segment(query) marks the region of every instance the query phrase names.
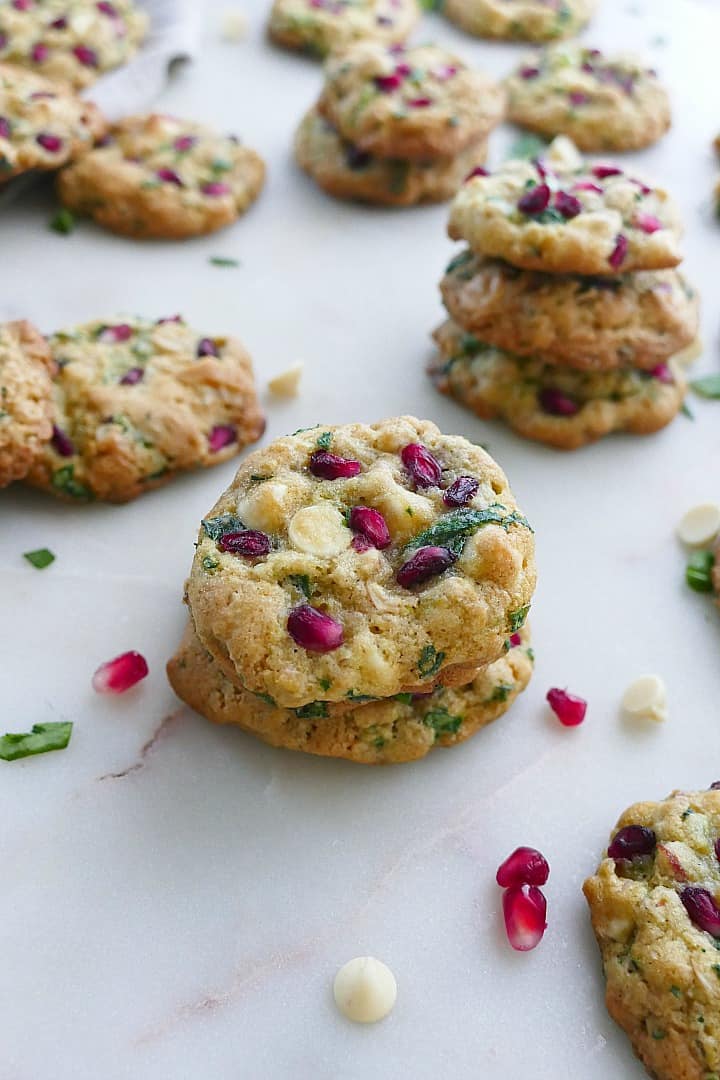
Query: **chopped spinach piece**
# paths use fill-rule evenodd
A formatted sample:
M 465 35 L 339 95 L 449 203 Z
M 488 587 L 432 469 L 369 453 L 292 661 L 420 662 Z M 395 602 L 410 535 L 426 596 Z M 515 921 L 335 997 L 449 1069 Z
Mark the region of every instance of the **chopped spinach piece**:
M 219 564 L 218 560 L 215 559 L 210 556 L 205 556 L 202 561 L 202 566 L 205 571 L 209 573 L 212 573 L 218 568 Z
M 9 761 L 17 760 L 29 756 L 66 748 L 70 740 L 73 727 L 72 722 L 51 722 L 33 725 L 31 732 L 18 734 L 8 733 L 0 738 L 0 760 Z
M 326 431 L 318 437 L 316 444 L 317 447 L 322 450 L 329 450 L 333 439 L 332 432 Z
M 57 212 L 51 220 L 49 224 L 50 229 L 62 235 L 68 235 L 72 233 L 74 229 L 76 221 L 75 216 L 67 209 L 63 208 Z
M 328 715 L 328 710 L 327 703 L 322 701 L 315 701 L 294 710 L 296 717 L 303 719 L 326 718 Z
M 394 694 L 394 699 L 400 703 L 406 705 L 411 705 L 414 696 L 410 693 L 400 693 L 395 695 Z
M 272 707 L 276 707 L 276 703 L 273 697 L 268 694 L 259 692 L 254 692 L 254 696 L 268 705 Z
M 230 257 L 222 256 L 211 256 L 209 259 L 209 263 L 214 266 L 224 268 L 235 268 L 240 266 L 239 260 Z
M 514 684 L 500 683 L 494 689 L 489 701 L 490 703 L 499 702 L 506 702 L 510 694 L 514 689 Z
M 24 553 L 23 556 L 31 565 L 38 569 L 43 569 L 50 565 L 55 559 L 54 555 L 48 548 L 44 548 L 33 551 Z
M 462 508 L 447 513 L 434 524 L 410 540 L 406 547 L 407 551 L 426 546 L 445 546 L 457 555 L 461 554 L 466 538 L 486 524 L 498 524 L 507 531 L 512 525 L 519 525 L 530 529 L 530 525 L 525 518 L 516 512 L 508 513 L 505 507 L 500 504 L 493 504 L 482 510 Z
M 686 583 L 694 590 L 700 592 L 713 592 L 713 587 L 712 573 L 715 562 L 714 554 L 710 551 L 696 551 L 691 554 L 686 569 Z
M 453 734 L 457 733 L 463 721 L 462 717 L 451 715 L 445 708 L 437 708 L 429 711 L 423 716 L 423 723 L 428 726 L 433 728 L 436 737 L 443 734 Z
M 287 580 L 308 599 L 310 599 L 313 593 L 313 588 L 308 575 L 289 575 Z
M 208 537 L 216 542 L 224 535 L 228 533 L 245 530 L 244 523 L 236 515 L 230 514 L 224 514 L 213 518 L 201 520 L 202 527 Z
M 700 378 L 690 382 L 691 388 L 699 395 L 704 398 L 716 400 L 720 399 L 720 374 L 715 374 Z
M 62 467 L 54 472 L 52 478 L 52 486 L 57 489 L 74 498 L 83 499 L 90 499 L 92 496 L 90 491 L 83 485 L 74 480 L 74 465 L 68 465 Z
M 332 683 L 331 679 L 325 678 L 319 679 L 319 684 L 324 693 L 330 690 Z
M 418 670 L 421 676 L 425 678 L 432 676 L 439 670 L 445 658 L 445 653 L 442 651 L 437 651 L 432 644 L 428 644 L 421 652 L 418 664 Z
M 541 155 L 547 148 L 547 142 L 533 134 L 526 133 L 519 136 L 511 145 L 507 154 L 506 160 L 522 159 L 527 160 L 533 159 Z
M 455 256 L 449 263 L 446 268 L 446 274 L 451 274 L 464 266 L 474 258 L 474 253 L 470 250 L 466 250 Z
M 516 632 L 521 629 L 525 622 L 531 606 L 529 604 L 510 613 L 509 614 L 509 628 L 512 633 Z

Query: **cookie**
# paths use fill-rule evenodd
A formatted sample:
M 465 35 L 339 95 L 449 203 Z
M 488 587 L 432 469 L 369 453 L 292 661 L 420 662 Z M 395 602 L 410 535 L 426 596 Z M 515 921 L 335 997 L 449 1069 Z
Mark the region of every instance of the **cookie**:
M 72 92 L 20 67 L 0 62 L 0 180 L 5 181 L 30 170 L 49 171 L 57 169 L 91 150 L 95 141 L 105 133 L 106 125 L 100 111 L 90 102 L 82 100 Z
M 565 365 L 582 370 L 607 370 L 624 366 L 650 370 L 691 344 L 698 332 L 698 296 L 676 270 L 647 271 L 607 278 L 552 275 L 518 269 L 506 263 L 476 255 L 466 249 L 451 262 L 440 285 L 444 303 L 455 322 L 487 344 L 551 364 Z
M 720 790 L 675 793 L 660 802 L 641 802 L 629 808 L 619 820 L 606 855 L 595 874 L 583 884 L 603 964 L 608 1012 L 627 1034 L 635 1052 L 655 1080 L 708 1080 L 720 1074 L 720 1045 L 716 1036 L 720 1017 L 720 987 L 718 949 L 720 938 L 720 866 L 717 855 L 720 838 Z
M 329 757 L 343 758 L 364 764 L 391 764 L 417 760 L 436 747 L 448 747 L 467 740 L 480 729 L 504 714 L 527 686 L 532 674 L 534 659 L 527 628 L 513 635 L 505 655 L 475 674 L 474 680 L 455 690 L 440 688 L 426 696 L 401 695 L 395 699 L 368 703 L 330 716 L 321 701 L 297 710 L 278 708 L 235 686 L 200 643 L 190 623 L 177 652 L 167 665 L 168 677 L 173 689 L 188 705 L 215 723 L 234 725 L 274 746 Z
M 646 435 L 664 427 L 678 414 L 685 396 L 685 380 L 675 363 L 663 364 L 652 374 L 627 368 L 608 371 L 579 371 L 545 364 L 541 361 L 517 356 L 481 342 L 449 320 L 434 333 L 441 355 L 430 371 L 439 390 L 454 397 L 483 419 L 501 418 L 519 434 L 561 449 L 572 450 L 593 442 L 617 430 Z
M 543 41 L 573 36 L 588 21 L 596 6 L 596 0 L 443 0 L 442 9 L 446 16 L 469 33 L 482 37 L 532 41 Z
M 448 232 L 452 239 L 464 240 L 479 254 L 496 257 L 524 269 L 590 275 L 613 275 L 631 271 L 672 268 L 682 261 L 678 246 L 681 229 L 677 208 L 665 190 L 647 183 L 615 165 L 583 163 L 572 167 L 545 158 L 536 162 L 510 160 L 489 176 L 474 176 L 460 189 L 452 205 Z
M 526 56 L 505 83 L 508 94 L 508 118 L 518 125 L 550 137 L 565 133 L 581 150 L 592 152 L 637 150 L 650 145 L 662 137 L 670 127 L 671 114 L 668 96 L 655 71 L 644 66 L 638 58 L 624 54 L 606 57 L 600 50 L 585 48 L 575 42 L 553 46 L 538 54 Z
M 506 637 L 523 624 L 535 585 L 534 538 L 499 467 L 484 451 L 461 437 L 444 435 L 430 422 L 402 416 L 370 425 L 356 424 L 300 431 L 250 455 L 202 524 L 186 595 L 199 638 L 233 681 L 252 692 L 266 694 L 284 708 L 298 708 L 320 700 L 336 704 L 428 690 L 443 672 L 456 666 L 479 667 L 500 657 Z
M 485 138 L 504 116 L 505 91 L 488 76 L 471 69 L 454 54 L 435 46 L 423 46 L 405 49 L 363 41 L 328 59 L 325 70 L 326 80 L 318 108 L 340 134 L 360 150 L 379 157 L 418 160 L 452 157 Z
M 32 484 L 65 499 L 125 502 L 170 480 L 179 471 L 214 465 L 226 460 L 261 435 L 265 424 L 257 401 L 250 359 L 237 339 L 201 336 L 178 316 L 157 322 L 136 318 L 119 323 L 94 322 L 55 334 L 48 340 L 59 369 L 54 385 L 53 438 L 35 462 L 26 480 Z
M 49 347 L 45 339 L 28 321 L 0 324 L 0 488 L 25 476 L 52 433 L 52 378 L 55 368 Z
M 0 59 L 30 68 L 55 81 L 62 82 L 79 89 L 87 86 L 104 72 L 126 63 L 146 36 L 149 23 L 147 15 L 130 0 L 25 0 L 14 0 L 0 5 Z
M 257 197 L 264 183 L 265 167 L 259 156 L 232 137 L 221 136 L 197 123 L 158 114 L 127 118 L 115 126 L 106 142 L 58 175 L 58 193 L 63 204 L 74 212 L 92 217 L 97 223 L 114 232 L 138 238 L 179 239 L 212 232 L 233 223 Z
M 341 138 L 328 121 L 314 107 L 303 118 L 295 139 L 295 156 L 300 167 L 312 177 L 323 190 L 334 197 L 388 206 L 407 206 L 423 203 L 446 201 L 452 198 L 471 171 L 485 161 L 487 150 L 486 143 L 481 141 L 452 158 L 423 162 L 377 158 L 361 151 Z
M 409 35 L 419 18 L 418 0 L 274 0 L 268 27 L 270 38 L 284 47 L 322 57 L 333 51 L 340 51 L 359 39 L 374 40 L 388 44 L 401 43 Z

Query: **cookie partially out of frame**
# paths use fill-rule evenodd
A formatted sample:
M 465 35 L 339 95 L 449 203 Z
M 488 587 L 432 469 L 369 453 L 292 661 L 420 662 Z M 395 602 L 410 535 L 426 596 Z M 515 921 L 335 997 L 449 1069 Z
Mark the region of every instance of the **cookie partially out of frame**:
M 53 390 L 52 377 L 55 367 L 47 341 L 28 321 L 0 324 L 0 489 L 26 475 L 52 433 Z
M 482 37 L 532 41 L 543 41 L 569 37 L 577 33 L 589 19 L 596 7 L 596 0 L 443 0 L 442 10 L 446 16 L 469 33 Z
M 322 57 L 331 52 L 339 51 L 358 40 L 375 40 L 391 45 L 404 41 L 415 26 L 420 14 L 417 0 L 274 0 L 270 15 L 268 30 L 271 39 L 284 47 Z

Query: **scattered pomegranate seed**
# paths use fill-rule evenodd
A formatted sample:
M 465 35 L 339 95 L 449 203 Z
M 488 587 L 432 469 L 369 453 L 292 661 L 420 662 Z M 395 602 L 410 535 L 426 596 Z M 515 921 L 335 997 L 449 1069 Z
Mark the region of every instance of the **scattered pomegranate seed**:
M 618 234 L 615 241 L 615 246 L 611 254 L 608 259 L 608 262 L 613 269 L 618 269 L 624 261 L 628 250 L 628 239 L 622 234 Z
M 536 848 L 520 846 L 506 858 L 497 870 L 496 879 L 498 885 L 504 888 L 525 884 L 526 885 L 540 886 L 545 884 L 549 876 L 549 866 L 545 858 Z
M 409 588 L 440 574 L 450 567 L 456 560 L 457 556 L 446 547 L 425 546 L 418 549 L 413 556 L 400 567 L 396 575 L 397 582 L 404 588 Z
M 78 61 L 85 66 L 96 68 L 98 65 L 98 58 L 96 52 L 92 49 L 83 45 L 78 45 L 73 48 L 73 53 Z
M 503 912 L 507 937 L 512 948 L 518 951 L 529 951 L 536 947 L 541 941 L 547 926 L 546 919 L 547 903 L 544 895 L 537 886 L 523 884 L 509 887 L 503 895 Z
M 391 93 L 398 89 L 402 83 L 402 77 L 395 72 L 386 76 L 376 76 L 374 82 L 378 90 L 384 93 Z
M 715 938 L 720 938 L 720 911 L 713 897 L 708 890 L 697 886 L 687 886 L 680 892 L 680 898 L 693 924 L 700 929 L 709 933 Z
M 33 62 L 38 63 L 42 63 L 49 57 L 49 49 L 47 45 L 43 43 L 36 43 L 32 48 L 30 52 L 30 57 Z
M 72 441 L 66 433 L 57 425 L 53 425 L 51 443 L 56 452 L 63 457 L 69 457 L 75 455 L 75 447 Z
M 664 384 L 673 385 L 675 381 L 669 366 L 664 362 L 657 365 L 649 372 L 650 376 L 657 379 Z
M 206 196 L 217 197 L 229 194 L 231 191 L 230 185 L 224 182 L 216 181 L 212 181 L 202 185 L 201 190 Z
M 520 77 L 525 80 L 532 80 L 540 75 L 540 70 L 538 67 L 526 66 L 521 68 L 519 72 Z
M 662 222 L 654 215 L 643 212 L 636 214 L 632 224 L 637 228 L 650 235 L 663 228 Z
M 581 213 L 583 208 L 581 202 L 574 196 L 564 191 L 559 191 L 555 194 L 553 205 L 564 218 L 571 219 L 577 216 Z
M 57 136 L 46 133 L 41 133 L 36 136 L 36 142 L 49 153 L 59 153 L 63 147 L 63 140 Z
M 427 448 L 421 444 L 408 444 L 401 450 L 401 458 L 402 462 L 416 486 L 420 488 L 427 488 L 439 485 L 442 475 L 442 468 L 440 464 Z
M 342 625 L 331 617 L 306 604 L 293 609 L 288 617 L 287 628 L 290 635 L 297 644 L 309 651 L 323 653 L 333 651 L 342 645 L 344 640 L 344 634 Z
M 527 215 L 533 215 L 538 214 L 546 210 L 549 204 L 551 194 L 549 186 L 543 183 L 533 187 L 522 196 L 518 201 L 517 206 L 520 211 Z
M 120 324 L 113 326 L 104 326 L 98 335 L 98 340 L 105 343 L 122 343 L 128 341 L 133 335 L 133 328 L 128 324 Z
M 385 519 L 380 512 L 372 508 L 361 506 L 356 506 L 351 509 L 349 517 L 349 527 L 371 546 L 381 550 L 387 548 L 391 542 L 391 536 Z
M 460 476 L 447 488 L 443 495 L 443 503 L 449 507 L 459 507 L 466 506 L 475 496 L 479 487 L 479 483 L 474 477 L 468 476 Z
M 558 688 L 551 688 L 547 693 L 546 698 L 552 710 L 563 725 L 569 727 L 576 726 L 582 723 L 585 717 L 588 703 L 583 699 Z
M 591 170 L 592 174 L 599 179 L 603 179 L 612 177 L 622 175 L 622 170 L 616 166 L 602 165 L 596 165 Z
M 580 406 L 574 399 L 555 388 L 548 387 L 541 390 L 538 395 L 538 400 L 541 407 L 545 412 L 551 415 L 568 417 L 575 415 L 580 411 Z
M 172 184 L 176 186 L 183 187 L 184 185 L 182 180 L 176 171 L 169 168 L 159 168 L 155 174 L 157 179 L 165 183 Z
M 352 459 L 346 459 L 325 450 L 317 450 L 310 456 L 309 469 L 312 474 L 322 479 L 331 480 L 354 477 L 360 473 L 362 468 L 360 462 Z
M 196 351 L 197 358 L 208 356 L 219 357 L 219 349 L 213 340 L 207 337 L 201 339 L 198 343 Z
M 129 651 L 99 666 L 93 676 L 92 685 L 94 690 L 99 693 L 111 693 L 118 694 L 126 692 L 148 675 L 148 664 L 142 655 L 134 651 Z
M 265 533 L 255 530 L 241 530 L 241 531 L 225 533 L 220 536 L 217 542 L 217 546 L 221 551 L 249 558 L 255 558 L 267 555 L 271 549 L 270 538 Z
M 608 848 L 608 857 L 617 860 L 631 860 L 638 857 L 653 854 L 656 846 L 656 836 L 653 830 L 643 826 L 632 825 L 621 828 L 615 835 Z
M 519 632 L 515 632 L 510 636 L 509 641 L 511 647 L 519 647 L 522 643 L 522 636 Z
M 234 444 L 237 440 L 237 432 L 234 426 L 230 425 L 216 425 L 211 430 L 208 437 L 209 448 L 211 452 L 216 453 L 228 446 Z
M 129 369 L 119 381 L 120 385 L 135 385 L 143 380 L 145 372 L 143 368 L 138 367 L 134 367 Z

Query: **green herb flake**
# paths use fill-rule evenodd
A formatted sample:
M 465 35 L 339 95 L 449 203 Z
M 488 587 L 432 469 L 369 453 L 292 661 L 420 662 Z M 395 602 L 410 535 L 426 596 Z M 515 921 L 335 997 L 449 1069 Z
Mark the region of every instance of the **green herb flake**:
M 231 532 L 242 531 L 245 527 L 243 522 L 236 515 L 228 514 L 224 514 L 213 518 L 201 520 L 201 524 L 204 531 L 209 538 L 216 542 L 224 535 Z
M 510 694 L 514 689 L 514 684 L 500 683 L 494 689 L 492 694 L 489 699 L 489 703 L 500 702 L 506 702 Z
M 72 722 L 53 722 L 34 725 L 30 733 L 8 733 L 0 738 L 0 760 L 13 761 L 26 757 L 66 748 L 69 743 L 73 727 Z
M 506 160 L 531 160 L 541 155 L 546 150 L 548 145 L 546 141 L 533 134 L 526 133 L 521 135 L 511 144 L 507 155 Z
M 67 465 L 55 471 L 52 477 L 52 486 L 57 489 L 74 498 L 83 499 L 88 499 L 92 498 L 91 492 L 83 485 L 77 482 L 74 478 L 74 465 Z
M 653 1040 L 663 1040 L 666 1036 L 666 1032 L 662 1030 L 656 1029 L 651 1032 Z
M 691 382 L 690 385 L 694 392 L 700 396 L 709 399 L 720 400 L 720 374 L 716 374 L 700 378 Z
M 49 228 L 59 234 L 64 235 L 68 235 L 72 233 L 75 227 L 76 221 L 75 216 L 67 209 L 63 208 L 56 213 L 49 223 Z
M 319 449 L 327 451 L 331 445 L 333 436 L 331 432 L 325 431 L 320 435 L 316 441 L 316 445 Z
M 441 651 L 437 651 L 432 644 L 429 644 L 422 649 L 418 663 L 418 671 L 423 678 L 427 678 L 435 675 L 440 668 L 445 658 L 445 653 Z
M 436 737 L 447 734 L 456 734 L 461 726 L 463 718 L 458 716 L 453 716 L 445 708 L 437 708 L 429 711 L 423 716 L 423 723 L 428 726 L 433 728 Z
M 210 556 L 205 556 L 202 561 L 202 566 L 205 571 L 212 574 L 218 568 L 219 564 L 218 560 L 215 559 Z
M 713 591 L 712 573 L 715 562 L 714 554 L 710 551 L 696 551 L 691 554 L 686 567 L 686 582 L 694 591 L 708 593 Z
M 220 256 L 211 256 L 208 261 L 212 266 L 223 268 L 236 268 L 240 266 L 240 261 L 232 257 Z
M 328 692 L 332 685 L 332 681 L 327 678 L 320 678 L 319 681 L 319 685 L 323 692 Z
M 411 705 L 414 696 L 410 693 L 400 693 L 395 695 L 394 696 L 394 700 L 402 704 L 407 705 Z
M 509 613 L 509 628 L 511 633 L 515 633 L 523 627 L 530 609 L 530 604 Z
M 444 546 L 453 551 L 458 557 L 461 553 L 466 539 L 480 528 L 489 524 L 496 524 L 508 531 L 511 526 L 516 525 L 530 529 L 528 521 L 516 512 L 509 513 L 502 504 L 492 504 L 481 510 L 462 508 L 450 512 L 441 517 L 436 523 L 410 540 L 406 547 L 407 552 L 423 546 Z
M 327 703 L 322 701 L 315 701 L 294 710 L 295 715 L 301 719 L 307 719 L 326 718 L 328 715 L 328 710 Z
M 276 707 L 276 703 L 273 697 L 268 694 L 259 692 L 255 692 L 254 696 L 268 705 L 272 707 Z
M 681 406 L 680 412 L 689 420 L 694 421 L 695 417 L 692 411 L 686 401 L 684 401 Z
M 347 699 L 352 701 L 359 702 L 367 702 L 375 700 L 372 696 L 360 694 L 353 689 L 350 689 L 346 695 Z
M 680 988 L 674 985 L 670 987 L 670 992 L 674 997 L 679 998 L 682 996 L 682 992 Z
M 23 558 L 37 569 L 44 569 L 55 561 L 55 556 L 48 548 L 45 548 L 23 553 Z
M 312 598 L 313 588 L 308 575 L 289 575 L 287 580 L 289 581 L 291 585 L 304 595 L 308 599 Z

